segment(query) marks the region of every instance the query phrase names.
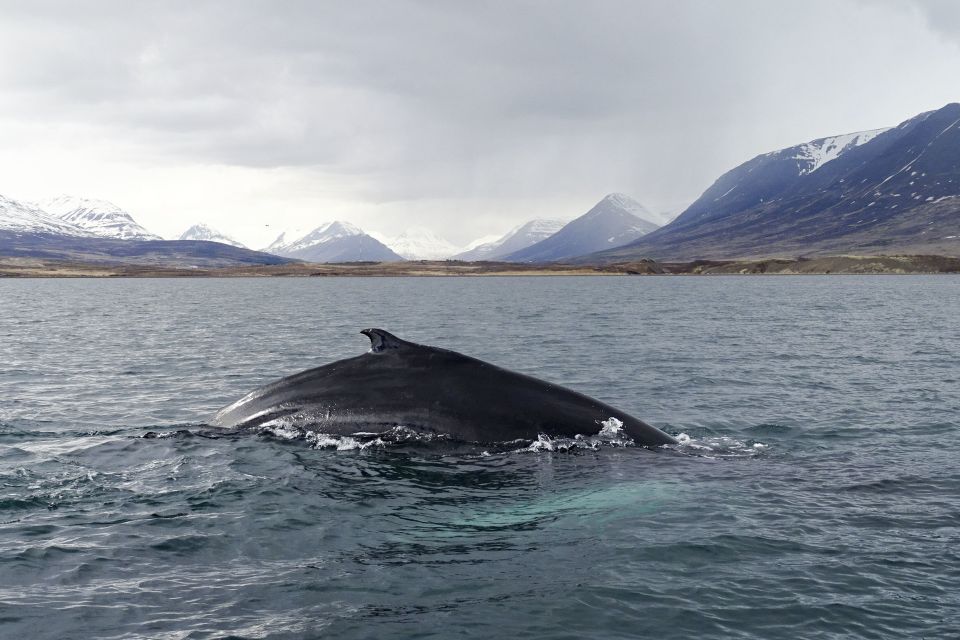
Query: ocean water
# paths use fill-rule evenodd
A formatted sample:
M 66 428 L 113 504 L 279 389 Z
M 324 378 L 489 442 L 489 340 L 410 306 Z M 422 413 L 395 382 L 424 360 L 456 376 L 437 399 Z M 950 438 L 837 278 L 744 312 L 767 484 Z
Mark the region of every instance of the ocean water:
M 827 277 L 368 279 L 1 280 L 0 285 L 0 637 L 7 638 L 948 638 L 960 638 L 960 277 Z M 592 394 L 681 438 L 681 445 L 657 450 L 612 446 L 566 449 L 548 441 L 494 453 L 432 446 L 326 446 L 266 433 L 214 438 L 202 424 L 220 407 L 270 379 L 366 351 L 364 327 L 382 327 L 406 339 L 453 349 Z

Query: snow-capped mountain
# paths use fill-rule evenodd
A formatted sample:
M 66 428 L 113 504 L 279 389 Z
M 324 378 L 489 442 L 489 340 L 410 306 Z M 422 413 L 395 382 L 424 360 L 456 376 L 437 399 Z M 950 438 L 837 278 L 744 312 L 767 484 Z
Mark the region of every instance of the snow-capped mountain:
M 682 260 L 858 253 L 864 254 L 923 253 L 960 256 L 960 104 L 953 104 L 910 118 L 894 128 L 829 137 L 760 155 L 724 174 L 672 223 L 624 247 L 593 258 L 604 260 L 626 260 L 641 257 Z
M 522 250 L 551 236 L 557 232 L 565 225 L 565 221 L 550 219 L 533 219 L 514 228 L 504 235 L 491 240 L 489 238 L 473 243 L 462 252 L 454 256 L 454 259 L 468 261 L 494 261 L 512 253 Z
M 408 260 L 441 260 L 449 258 L 459 252 L 461 248 L 440 237 L 430 230 L 422 227 L 414 227 L 408 229 L 397 237 L 387 237 L 372 235 L 399 255 Z
M 105 237 L 88 229 L 70 223 L 32 205 L 0 196 L 0 257 L 25 258 L 62 261 L 74 263 L 123 264 L 182 267 L 219 267 L 285 263 L 286 259 L 235 247 L 204 242 L 152 240 L 140 238 L 125 238 Z
M 0 196 L 0 230 L 6 231 L 18 234 L 50 234 L 83 237 L 94 236 L 92 232 L 65 221 L 30 204 Z
M 205 224 L 200 223 L 193 226 L 186 230 L 179 238 L 181 240 L 188 240 L 216 242 L 242 248 L 247 248 L 242 243 L 232 238 Z
M 342 221 L 326 222 L 304 236 L 291 240 L 287 239 L 287 233 L 283 233 L 268 247 L 264 251 L 277 255 L 313 262 L 351 262 L 366 261 L 385 262 L 402 261 L 403 257 L 396 253 L 379 241 L 352 224 Z
M 145 240 L 161 240 L 161 237 L 150 232 L 136 222 L 130 214 L 108 201 L 73 197 L 65 195 L 39 203 L 39 208 L 67 222 L 85 229 L 98 236 L 111 238 Z
M 266 250 L 275 252 L 284 252 L 291 253 L 351 237 L 363 235 L 363 231 L 354 225 L 343 221 L 325 222 L 302 237 L 288 239 L 289 232 L 282 232 L 278 237 Z
M 521 262 L 548 262 L 569 259 L 626 244 L 660 227 L 649 219 L 653 215 L 637 201 L 623 194 L 615 193 L 606 196 L 586 213 L 567 224 L 556 233 L 524 249 L 513 252 L 503 257 L 504 261 Z

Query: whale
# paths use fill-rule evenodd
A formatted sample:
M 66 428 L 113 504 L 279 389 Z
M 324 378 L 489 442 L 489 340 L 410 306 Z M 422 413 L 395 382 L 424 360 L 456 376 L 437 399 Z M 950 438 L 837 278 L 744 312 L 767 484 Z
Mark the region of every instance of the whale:
M 334 362 L 285 377 L 254 390 L 216 413 L 210 426 L 239 430 L 268 428 L 275 425 L 334 436 L 371 435 L 402 428 L 427 436 L 439 436 L 466 443 L 492 443 L 522 440 L 537 441 L 541 436 L 574 438 L 595 435 L 605 429 L 632 439 L 635 445 L 650 447 L 678 443 L 673 437 L 615 407 L 563 386 L 529 376 L 447 349 L 407 342 L 384 330 L 373 328 L 360 331 L 370 339 L 370 350 L 358 356 Z

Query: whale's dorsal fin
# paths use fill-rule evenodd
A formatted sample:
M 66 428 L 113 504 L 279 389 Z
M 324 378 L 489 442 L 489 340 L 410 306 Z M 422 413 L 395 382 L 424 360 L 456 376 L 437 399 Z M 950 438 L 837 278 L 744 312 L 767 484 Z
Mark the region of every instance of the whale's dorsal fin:
M 362 330 L 361 333 L 367 336 L 371 341 L 371 351 L 374 353 L 382 352 L 388 349 L 396 349 L 409 343 L 400 339 L 386 331 L 381 329 L 372 328 Z

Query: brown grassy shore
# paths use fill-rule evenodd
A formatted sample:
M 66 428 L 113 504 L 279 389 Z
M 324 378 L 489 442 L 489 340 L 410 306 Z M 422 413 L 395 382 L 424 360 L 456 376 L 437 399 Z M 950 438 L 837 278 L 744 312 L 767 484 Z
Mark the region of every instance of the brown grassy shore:
M 0 259 L 0 277 L 315 277 L 330 276 L 403 277 L 432 276 L 510 276 L 527 275 L 548 276 L 571 275 L 621 275 L 663 273 L 659 265 L 652 261 L 638 261 L 613 265 L 531 265 L 504 263 L 444 261 L 413 261 L 393 263 L 354 263 L 332 264 L 297 263 L 283 265 L 243 266 L 212 268 L 171 267 L 151 265 L 129 265 L 80 263 L 32 259 Z
M 659 263 L 649 260 L 600 265 L 561 264 L 533 265 L 491 262 L 413 261 L 398 263 L 363 263 L 329 264 L 296 263 L 284 265 L 201 268 L 148 265 L 125 265 L 0 257 L 0 277 L 310 277 L 334 276 L 397 277 L 617 275 L 718 275 L 887 274 L 960 273 L 960 258 L 937 256 L 827 256 L 811 258 L 675 262 Z
M 754 259 L 723 261 L 700 261 L 681 263 L 664 263 L 662 266 L 666 272 L 700 275 L 760 274 L 773 275 L 885 274 L 917 274 L 960 273 L 960 258 L 932 255 L 876 256 L 841 255 L 797 258 Z

